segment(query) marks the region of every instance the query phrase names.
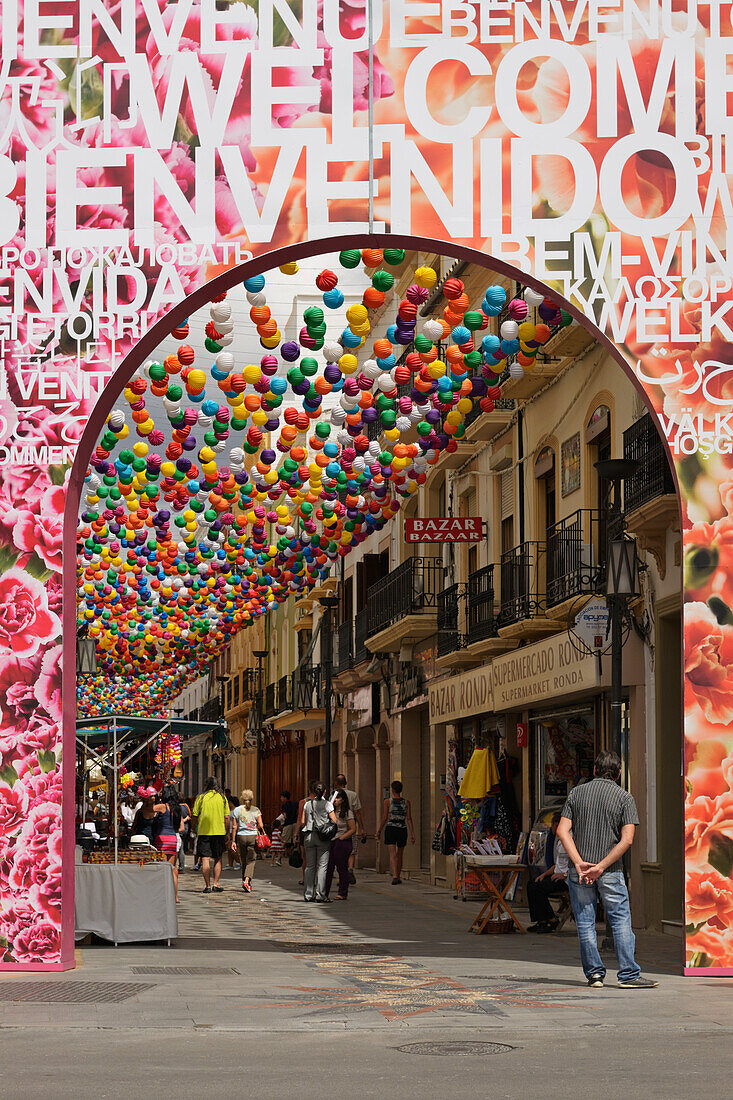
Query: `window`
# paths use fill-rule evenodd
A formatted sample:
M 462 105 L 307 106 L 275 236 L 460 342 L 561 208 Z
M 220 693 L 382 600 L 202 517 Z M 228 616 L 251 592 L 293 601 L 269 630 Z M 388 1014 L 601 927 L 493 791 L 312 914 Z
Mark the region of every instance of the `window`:
M 538 520 L 538 534 L 542 533 L 544 538 L 548 539 L 556 521 L 556 492 L 555 459 L 554 450 L 550 447 L 546 447 L 540 453 L 535 463 L 535 478 L 537 483 L 539 511 Z
M 238 706 L 240 701 L 240 676 L 237 672 L 233 679 L 233 706 Z

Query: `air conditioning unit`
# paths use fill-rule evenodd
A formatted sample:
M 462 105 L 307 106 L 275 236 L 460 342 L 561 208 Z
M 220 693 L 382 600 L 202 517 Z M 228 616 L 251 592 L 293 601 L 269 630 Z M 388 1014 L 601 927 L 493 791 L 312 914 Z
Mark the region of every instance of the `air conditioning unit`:
M 489 466 L 492 471 L 498 472 L 508 468 L 512 465 L 513 457 L 511 445 L 507 444 L 492 454 L 489 461 Z

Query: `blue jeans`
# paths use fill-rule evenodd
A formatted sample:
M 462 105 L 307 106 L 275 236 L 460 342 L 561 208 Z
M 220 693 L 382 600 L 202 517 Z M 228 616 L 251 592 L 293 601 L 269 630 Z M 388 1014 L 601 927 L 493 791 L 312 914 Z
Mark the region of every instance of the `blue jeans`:
M 587 979 L 596 976 L 605 977 L 606 970 L 598 950 L 595 924 L 597 900 L 601 898 L 614 939 L 614 945 L 618 963 L 618 981 L 627 981 L 637 978 L 641 971 L 634 958 L 635 938 L 632 930 L 628 892 L 622 871 L 605 871 L 594 884 L 580 884 L 576 870 L 571 866 L 568 876 L 568 885 L 572 907 L 578 931 L 582 966 Z

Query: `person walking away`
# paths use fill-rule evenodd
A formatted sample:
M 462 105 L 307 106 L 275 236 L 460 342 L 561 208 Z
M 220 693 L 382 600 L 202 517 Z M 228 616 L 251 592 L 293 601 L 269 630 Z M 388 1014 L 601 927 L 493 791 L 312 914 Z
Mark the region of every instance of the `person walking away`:
M 290 856 L 294 846 L 299 814 L 299 808 L 298 803 L 291 799 L 290 791 L 285 790 L 281 792 L 281 814 L 284 815 L 284 821 L 282 827 L 282 842 L 284 846 L 286 854 Z
M 173 784 L 167 783 L 163 788 L 160 794 L 160 801 L 153 806 L 155 817 L 153 825 L 153 844 L 158 850 L 163 852 L 166 860 L 172 867 L 176 902 L 178 902 L 178 882 L 179 878 L 178 859 L 178 845 L 180 832 L 182 828 L 182 815 L 177 792 Z
M 192 816 L 189 804 L 185 801 L 180 802 L 182 828 L 180 834 L 180 842 L 178 854 L 178 863 L 179 873 L 185 871 L 185 855 L 190 839 L 190 831 Z
M 301 857 L 301 877 L 298 881 L 298 885 L 304 885 L 305 875 L 306 856 L 303 833 L 304 811 L 304 807 L 308 799 L 314 798 L 315 790 L 315 783 L 312 781 L 308 784 L 306 796 L 299 801 L 294 838 L 294 846 L 298 846 Z
M 229 810 L 229 805 L 216 777 L 207 778 L 204 792 L 197 797 L 194 804 L 192 818 L 198 834 L 196 853 L 200 861 L 205 885 L 203 893 L 224 892 L 219 883 L 222 866 L 222 858 L 227 841 Z M 213 885 L 211 885 L 211 864 L 213 860 Z
M 284 827 L 285 816 L 282 812 L 275 820 L 272 827 L 270 855 L 272 856 L 273 864 L 278 866 L 282 866 L 282 856 L 285 849 L 282 838 L 282 831 Z
M 333 800 L 334 811 L 336 818 L 338 833 L 332 844 L 329 859 L 326 878 L 325 891 L 327 897 L 329 897 L 335 869 L 338 869 L 339 881 L 337 900 L 347 900 L 350 881 L 349 876 L 349 858 L 353 849 L 353 839 L 356 828 L 355 816 L 350 807 L 347 793 L 342 789 L 336 791 Z
M 231 869 L 237 865 L 239 858 L 238 849 L 228 844 L 226 853 L 227 857 L 228 868 Z M 239 804 L 239 800 L 234 797 L 230 788 L 224 788 L 224 795 L 228 803 L 230 816 Z
M 324 903 L 328 901 L 326 894 L 326 878 L 330 853 L 332 834 L 336 836 L 336 830 L 328 829 L 329 820 L 337 828 L 337 822 L 332 803 L 325 798 L 325 785 L 316 782 L 313 786 L 313 797 L 305 801 L 302 812 L 300 824 L 303 832 L 305 856 L 304 888 L 304 897 L 307 902 L 314 901 Z
M 346 787 L 346 777 L 344 773 L 340 773 L 336 778 L 336 790 L 343 790 L 348 799 L 349 806 L 354 815 L 356 825 L 362 841 L 366 841 L 366 831 L 363 819 L 361 802 L 356 791 Z M 350 885 L 356 885 L 356 879 L 354 869 L 358 843 L 356 827 L 352 840 L 352 851 L 349 858 L 348 869 Z M 335 791 L 331 801 L 335 797 Z
M 571 903 L 578 931 L 582 966 L 589 986 L 596 989 L 603 986 L 606 970 L 598 950 L 596 932 L 596 905 L 600 896 L 612 931 L 618 964 L 618 987 L 646 989 L 657 986 L 657 982 L 643 978 L 635 958 L 635 938 L 632 930 L 628 892 L 623 871 L 622 856 L 631 847 L 639 820 L 636 804 L 631 794 L 620 787 L 621 761 L 614 752 L 601 752 L 594 763 L 594 779 L 573 789 L 565 802 L 557 834 L 571 861 L 568 880 Z
M 392 798 L 384 800 L 382 819 L 376 834 L 377 840 L 384 829 L 384 839 L 389 851 L 390 867 L 392 874 L 392 885 L 401 884 L 401 875 L 404 849 L 407 843 L 408 825 L 411 836 L 411 843 L 416 844 L 410 802 L 402 796 L 403 786 L 399 780 L 391 783 Z
M 246 789 L 241 792 L 240 802 L 230 814 L 231 830 L 231 847 L 238 852 L 242 873 L 242 889 L 250 894 L 252 889 L 251 883 L 254 874 L 257 855 L 257 836 L 260 831 L 265 832 L 259 808 L 253 805 L 254 794 L 252 790 Z
M 553 895 L 562 894 L 567 887 L 567 878 L 569 863 L 566 851 L 556 834 L 562 814 L 558 811 L 553 815 L 546 845 L 546 870 L 527 883 L 527 896 L 531 922 L 527 932 L 546 933 L 554 931 L 559 923 L 549 899 Z

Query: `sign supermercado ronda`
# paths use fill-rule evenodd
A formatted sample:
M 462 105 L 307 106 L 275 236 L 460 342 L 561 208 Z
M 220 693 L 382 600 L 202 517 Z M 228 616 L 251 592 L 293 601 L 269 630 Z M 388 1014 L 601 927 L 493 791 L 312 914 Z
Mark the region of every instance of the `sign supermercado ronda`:
M 425 247 L 512 274 L 538 303 L 544 294 L 607 341 L 652 406 L 680 476 L 685 547 L 685 762 L 688 973 L 733 973 L 733 616 L 733 570 L 727 557 L 733 504 L 733 287 L 729 150 L 733 40 L 732 7 L 715 0 L 483 0 L 476 4 L 422 0 L 267 0 L 252 4 L 186 0 L 2 0 L 0 94 L 0 935 L 4 968 L 60 969 L 74 965 L 74 668 L 77 515 L 81 484 L 114 401 L 157 342 L 211 295 L 303 255 L 349 248 Z

